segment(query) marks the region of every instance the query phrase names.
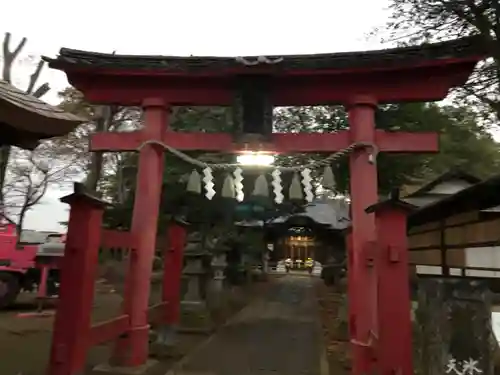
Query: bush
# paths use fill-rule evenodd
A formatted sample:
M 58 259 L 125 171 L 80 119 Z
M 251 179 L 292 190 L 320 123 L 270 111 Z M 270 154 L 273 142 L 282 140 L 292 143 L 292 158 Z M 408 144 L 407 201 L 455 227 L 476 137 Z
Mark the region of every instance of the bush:
M 321 277 L 324 281 L 326 285 L 332 286 L 338 284 L 338 283 L 344 276 L 346 272 L 345 272 L 344 268 L 336 265 L 324 265 L 321 273 Z

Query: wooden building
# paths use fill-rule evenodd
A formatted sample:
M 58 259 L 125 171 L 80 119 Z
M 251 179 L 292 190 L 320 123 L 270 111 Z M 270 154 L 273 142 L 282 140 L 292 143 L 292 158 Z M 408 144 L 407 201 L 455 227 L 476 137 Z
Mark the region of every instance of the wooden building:
M 478 277 L 500 277 L 500 208 L 500 175 L 461 189 L 456 193 L 420 207 L 408 218 L 408 230 L 410 250 L 410 261 L 415 272 L 425 274 L 477 276 Z

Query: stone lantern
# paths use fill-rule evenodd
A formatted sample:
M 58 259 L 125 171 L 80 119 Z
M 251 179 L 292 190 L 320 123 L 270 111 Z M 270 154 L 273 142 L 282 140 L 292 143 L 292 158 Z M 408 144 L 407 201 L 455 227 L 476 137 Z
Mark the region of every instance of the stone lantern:
M 206 270 L 203 266 L 203 260 L 207 254 L 203 247 L 202 238 L 199 233 L 193 233 L 188 236 L 187 244 L 184 253 L 185 265 L 183 271 L 183 277 L 187 283 L 187 290 L 183 297 L 181 304 L 184 307 L 205 307 L 205 301 L 202 295 L 201 286 L 206 275 Z
M 213 280 L 212 284 L 213 288 L 213 292 L 218 293 L 222 292 L 224 287 L 225 274 L 225 270 L 228 264 L 226 258 L 230 248 L 227 243 L 224 239 L 220 238 L 213 242 L 212 247 L 212 256 L 211 265 L 213 273 Z

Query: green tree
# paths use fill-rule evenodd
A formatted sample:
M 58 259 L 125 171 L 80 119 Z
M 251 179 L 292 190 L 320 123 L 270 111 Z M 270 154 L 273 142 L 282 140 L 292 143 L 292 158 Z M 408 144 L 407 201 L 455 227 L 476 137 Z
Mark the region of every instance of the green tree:
M 375 35 L 387 34 L 386 41 L 395 41 L 401 44 L 414 44 L 472 36 L 476 36 L 478 46 L 485 49 L 491 57 L 479 65 L 477 71 L 460 91 L 459 99 L 469 101 L 477 106 L 484 118 L 493 122 L 492 114 L 500 119 L 500 4 L 498 0 L 391 0 L 390 5 L 391 17 L 385 28 Z
M 462 107 L 447 106 L 440 108 L 434 105 L 431 111 L 435 111 L 436 121 L 440 121 L 443 127 L 440 133 L 440 153 L 425 159 L 421 169 L 422 176 L 426 179 L 432 179 L 443 173 L 447 172 L 450 168 L 455 167 L 468 172 L 481 178 L 487 178 L 493 174 L 497 174 L 500 166 L 500 149 L 499 145 L 493 138 L 491 134 L 478 124 L 476 114 L 472 110 Z

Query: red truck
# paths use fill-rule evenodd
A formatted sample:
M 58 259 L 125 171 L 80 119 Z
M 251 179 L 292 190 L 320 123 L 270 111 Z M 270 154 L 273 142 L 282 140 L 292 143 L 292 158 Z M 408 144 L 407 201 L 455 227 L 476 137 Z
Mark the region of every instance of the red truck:
M 3 217 L 0 221 L 0 310 L 13 304 L 21 291 L 39 291 L 38 296 L 41 297 L 57 295 L 59 283 L 59 268 L 64 252 L 64 234 L 48 234 L 43 243 L 23 243 L 17 240 L 16 224 Z

